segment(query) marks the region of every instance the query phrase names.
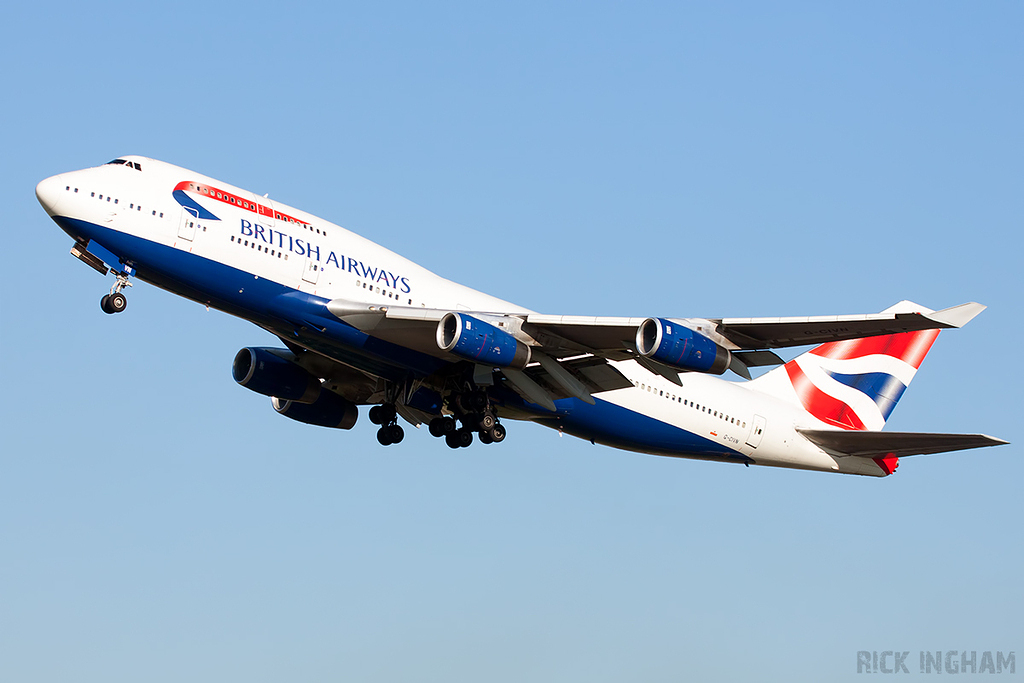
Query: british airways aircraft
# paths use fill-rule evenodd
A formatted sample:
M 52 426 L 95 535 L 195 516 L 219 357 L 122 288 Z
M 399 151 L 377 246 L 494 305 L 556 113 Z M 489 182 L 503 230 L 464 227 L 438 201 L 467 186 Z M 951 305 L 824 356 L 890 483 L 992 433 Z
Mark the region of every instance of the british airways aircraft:
M 880 431 L 941 330 L 963 326 L 986 307 L 972 302 L 937 311 L 904 300 L 877 315 L 744 319 L 582 317 L 541 314 L 451 282 L 361 236 L 302 211 L 180 167 L 144 157 L 125 156 L 98 167 L 55 175 L 37 184 L 36 196 L 48 214 L 75 241 L 70 254 L 116 282 L 100 303 L 104 313 L 124 312 L 133 277 L 250 321 L 280 338 L 282 348 L 246 347 L 236 354 L 231 370 L 238 384 L 270 397 L 274 410 L 291 419 L 328 428 L 352 429 L 363 404 L 383 446 L 400 443 L 405 435 L 399 417 L 455 447 L 503 442 L 507 434 L 503 420 L 529 420 L 596 443 L 656 455 L 874 476 L 891 475 L 901 457 L 1008 443 L 982 434 L 893 433 Z M 818 345 L 785 364 L 770 348 Z M 779 366 L 752 380 L 748 367 Z M 729 370 L 747 381 L 726 381 L 719 377 Z

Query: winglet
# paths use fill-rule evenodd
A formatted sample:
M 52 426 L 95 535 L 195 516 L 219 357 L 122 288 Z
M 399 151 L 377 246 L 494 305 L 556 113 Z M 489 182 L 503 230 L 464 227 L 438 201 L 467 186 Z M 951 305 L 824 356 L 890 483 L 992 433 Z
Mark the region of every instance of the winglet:
M 948 308 L 926 315 L 927 318 L 951 327 L 959 328 L 966 324 L 988 307 L 975 302 L 969 302 L 961 305 Z

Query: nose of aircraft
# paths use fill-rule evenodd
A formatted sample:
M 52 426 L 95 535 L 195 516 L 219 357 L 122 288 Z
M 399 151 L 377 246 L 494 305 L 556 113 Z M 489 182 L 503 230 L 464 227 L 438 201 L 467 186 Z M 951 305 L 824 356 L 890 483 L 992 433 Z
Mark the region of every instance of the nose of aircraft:
M 46 212 L 51 216 L 55 215 L 57 206 L 63 196 L 65 184 L 60 174 L 43 180 L 36 187 L 35 192 L 38 200 Z

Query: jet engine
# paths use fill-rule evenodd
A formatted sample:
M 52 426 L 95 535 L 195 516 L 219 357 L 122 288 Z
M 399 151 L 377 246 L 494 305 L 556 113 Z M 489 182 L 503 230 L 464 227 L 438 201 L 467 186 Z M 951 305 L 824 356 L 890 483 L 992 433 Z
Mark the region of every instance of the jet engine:
M 356 405 L 348 401 L 331 391 L 322 391 L 320 395 L 314 402 L 305 404 L 276 397 L 272 398 L 273 407 L 280 414 L 303 423 L 331 428 L 350 429 L 355 425 L 358 417 L 358 409 Z
M 649 318 L 644 321 L 637 330 L 636 345 L 640 355 L 679 370 L 716 374 L 723 374 L 729 367 L 732 359 L 730 352 L 703 335 L 683 325 L 664 319 Z
M 531 357 L 530 348 L 510 334 L 488 323 L 463 313 L 449 312 L 442 318 L 437 327 L 436 340 L 440 348 L 455 355 L 483 364 L 498 367 L 509 367 L 521 369 L 529 363 Z
M 232 374 L 237 383 L 255 392 L 289 401 L 308 404 L 316 401 L 321 392 L 320 380 L 294 362 L 295 356 L 289 350 L 260 347 L 248 347 L 242 349 L 236 354 L 232 367 Z

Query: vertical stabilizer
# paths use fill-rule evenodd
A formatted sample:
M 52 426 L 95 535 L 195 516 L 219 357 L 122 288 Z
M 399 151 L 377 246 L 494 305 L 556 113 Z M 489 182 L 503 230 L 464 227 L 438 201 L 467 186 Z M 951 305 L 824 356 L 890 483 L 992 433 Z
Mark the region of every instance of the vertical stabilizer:
M 938 335 L 940 330 L 924 330 L 826 343 L 811 350 L 749 383 L 752 389 L 772 395 L 800 406 L 813 417 L 832 428 L 875 431 L 881 429 L 914 376 Z M 929 309 L 904 301 L 890 308 L 886 312 L 921 311 L 931 313 Z

